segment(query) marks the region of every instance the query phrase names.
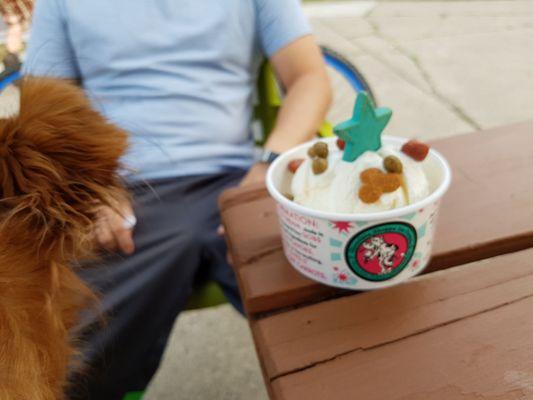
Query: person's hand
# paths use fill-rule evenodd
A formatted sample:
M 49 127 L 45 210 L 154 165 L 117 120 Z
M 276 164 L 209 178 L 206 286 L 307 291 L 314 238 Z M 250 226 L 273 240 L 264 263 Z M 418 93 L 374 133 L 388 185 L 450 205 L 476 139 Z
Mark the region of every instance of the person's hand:
M 119 250 L 128 255 L 133 253 L 135 249 L 133 238 L 133 229 L 136 223 L 136 219 L 133 210 L 129 201 L 124 200 L 114 208 L 107 206 L 101 206 L 98 210 L 94 233 L 97 241 L 102 247 L 108 250 Z
M 264 181 L 265 179 L 266 173 L 269 165 L 265 163 L 257 163 L 253 165 L 245 176 L 240 182 L 239 187 L 241 187 L 258 182 Z M 219 225 L 217 229 L 217 234 L 221 236 L 225 235 L 225 230 L 223 225 Z
M 238 187 L 242 187 L 254 183 L 263 181 L 264 182 L 267 170 L 269 165 L 265 163 L 255 163 L 250 169 L 243 179 L 242 179 Z

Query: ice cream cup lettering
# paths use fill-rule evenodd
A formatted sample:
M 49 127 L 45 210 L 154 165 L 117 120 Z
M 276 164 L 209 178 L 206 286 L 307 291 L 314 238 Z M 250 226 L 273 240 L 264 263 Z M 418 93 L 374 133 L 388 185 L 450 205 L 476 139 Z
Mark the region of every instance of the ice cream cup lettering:
M 283 154 L 271 165 L 267 174 L 267 186 L 270 194 L 276 200 L 285 255 L 292 266 L 305 276 L 327 285 L 356 290 L 376 289 L 394 285 L 420 273 L 427 265 L 430 258 L 440 201 L 451 183 L 451 170 L 446 160 L 436 151 L 431 149 L 423 167 L 430 184 L 430 195 L 420 201 L 394 210 L 370 213 L 344 214 L 316 211 L 300 205 L 288 199 L 284 194 L 289 192 L 291 176 L 287 168 L 291 160 L 305 157 L 310 144 L 306 143 Z M 382 136 L 383 144 L 399 148 L 407 139 L 388 136 Z M 330 138 L 326 140 L 330 145 L 335 142 L 336 138 Z

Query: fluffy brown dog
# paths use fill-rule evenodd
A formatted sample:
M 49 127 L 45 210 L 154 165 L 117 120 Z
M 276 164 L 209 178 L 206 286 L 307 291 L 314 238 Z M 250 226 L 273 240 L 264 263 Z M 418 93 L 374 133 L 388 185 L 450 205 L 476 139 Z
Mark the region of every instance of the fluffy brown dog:
M 109 123 L 93 109 L 80 89 L 61 80 L 37 78 L 26 78 L 20 82 L 20 110 L 18 114 L 0 121 L 0 400 L 62 400 L 70 363 L 75 353 L 70 331 L 77 322 L 79 312 L 95 300 L 94 294 L 73 272 L 69 266 L 92 255 L 93 249 L 91 233 L 98 205 L 113 205 L 124 193 L 117 172 L 120 157 L 127 147 L 127 135 Z

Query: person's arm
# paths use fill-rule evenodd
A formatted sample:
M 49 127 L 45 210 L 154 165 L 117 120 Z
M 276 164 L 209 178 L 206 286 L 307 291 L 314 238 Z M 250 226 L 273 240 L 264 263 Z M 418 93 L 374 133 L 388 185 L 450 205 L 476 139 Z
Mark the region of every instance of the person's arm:
M 276 153 L 281 153 L 295 146 L 311 139 L 315 136 L 324 119 L 331 102 L 332 94 L 330 83 L 320 50 L 311 35 L 307 35 L 291 43 L 277 52 L 271 57 L 270 61 L 278 78 L 281 82 L 286 93 L 274 128 L 263 147 Z M 253 166 L 240 185 L 244 185 L 264 179 L 268 165 L 259 162 Z
M 285 96 L 274 128 L 265 144 L 265 148 L 274 152 L 280 153 L 312 138 L 323 122 L 332 97 L 329 79 L 320 50 L 311 34 L 311 30 L 301 8 L 299 0 L 255 0 L 257 8 L 259 37 L 264 54 L 268 57 L 278 78 L 285 89 Z M 264 179 L 267 165 L 260 163 L 254 165 L 241 184 L 245 184 Z
M 267 149 L 280 153 L 308 140 L 315 136 L 324 119 L 332 98 L 330 83 L 320 50 L 314 40 L 313 36 L 309 35 L 297 40 L 280 50 L 272 56 L 270 60 L 278 78 L 281 82 L 286 91 L 276 124 L 265 145 Z

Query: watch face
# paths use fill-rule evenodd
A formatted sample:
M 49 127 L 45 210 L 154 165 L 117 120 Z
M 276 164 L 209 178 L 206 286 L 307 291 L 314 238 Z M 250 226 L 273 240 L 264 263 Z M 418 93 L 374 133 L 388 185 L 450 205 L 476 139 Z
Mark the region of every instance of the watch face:
M 267 150 L 264 150 L 261 159 L 261 161 L 266 163 L 269 162 L 269 157 L 270 159 L 271 152 Z

